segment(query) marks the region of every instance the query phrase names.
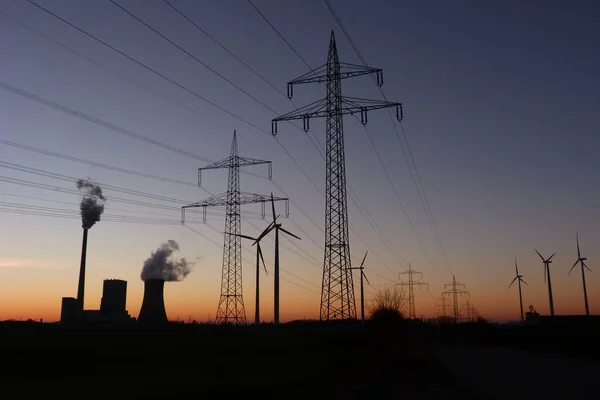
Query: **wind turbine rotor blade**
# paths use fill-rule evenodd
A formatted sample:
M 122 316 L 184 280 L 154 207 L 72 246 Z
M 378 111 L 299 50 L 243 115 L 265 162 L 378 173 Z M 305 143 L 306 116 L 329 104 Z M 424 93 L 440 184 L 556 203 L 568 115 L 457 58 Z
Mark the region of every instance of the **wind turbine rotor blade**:
M 255 243 L 257 243 L 265 236 L 276 227 L 275 226 L 274 224 L 271 224 L 268 228 L 263 231 L 256 240 Z
M 515 256 L 515 268 L 517 277 L 519 275 L 518 271 L 517 260 Z
M 266 270 L 266 265 L 264 259 L 261 247 L 259 242 L 257 242 L 257 249 L 259 256 L 262 261 L 265 272 L 268 276 L 267 268 Z
M 524 283 L 524 284 L 528 285 L 524 280 L 520 278 L 520 280 L 519 278 L 520 282 Z
M 583 265 L 588 271 L 592 272 L 592 271 L 583 261 L 582 263 Z
M 518 279 L 518 276 L 514 278 L 509 285 L 508 288 L 510 288 L 514 282 Z
M 367 253 L 368 255 L 368 250 L 365 254 L 365 255 L 361 263 L 359 268 L 363 268 L 364 263 L 366 259 Z
M 297 240 L 301 240 L 301 238 L 284 229 L 280 227 L 278 229 L 287 234 L 293 237 L 299 239 Z
M 555 253 L 551 255 L 546 261 L 549 261 L 553 258 L 556 253 Z
M 534 248 L 535 251 L 544 262 L 545 260 L 541 254 L 535 249 Z
M 544 264 L 544 281 L 546 284 L 547 277 L 546 279 L 547 271 L 546 264 Z
M 579 244 L 578 237 L 578 233 L 577 231 L 576 237 L 577 243 L 577 247 L 578 259 L 582 258 L 581 257 Z
M 361 273 L 364 278 L 369 285 L 370 285 L 370 283 L 366 275 L 362 269 L 361 272 Z
M 570 274 L 572 271 L 577 265 L 580 261 L 581 260 L 577 260 L 573 265 L 569 271 L 568 275 L 570 275 Z
M 236 236 L 250 240 L 251 240 L 255 241 L 256 239 L 256 238 L 245 235 L 239 234 L 234 234 L 232 235 Z

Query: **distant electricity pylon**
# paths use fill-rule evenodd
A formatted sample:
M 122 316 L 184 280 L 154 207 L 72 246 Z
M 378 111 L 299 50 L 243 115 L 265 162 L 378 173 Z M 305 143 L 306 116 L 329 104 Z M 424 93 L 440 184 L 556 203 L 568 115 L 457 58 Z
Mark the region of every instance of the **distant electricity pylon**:
M 353 279 L 350 268 L 350 253 L 348 223 L 345 159 L 343 129 L 343 115 L 360 113 L 361 123 L 367 124 L 367 111 L 395 107 L 398 120 L 402 119 L 401 103 L 389 102 L 342 96 L 340 80 L 375 73 L 379 86 L 383 85 L 383 73 L 381 69 L 339 62 L 334 32 L 331 31 L 327 63 L 289 82 L 287 87 L 288 97 L 292 98 L 294 85 L 312 83 L 326 83 L 326 97 L 272 120 L 272 134 L 277 135 L 277 122 L 282 121 L 302 120 L 305 132 L 309 130 L 309 122 L 311 118 L 326 117 L 326 202 L 325 225 L 325 248 L 320 313 L 320 320 L 341 319 L 356 319 L 356 308 Z
M 206 221 L 206 207 L 226 207 L 221 289 L 220 298 L 216 318 L 216 323 L 223 323 L 246 324 L 246 317 L 243 299 L 242 284 L 241 228 L 241 204 L 262 203 L 262 214 L 264 218 L 264 203 L 271 200 L 269 196 L 251 193 L 240 192 L 239 168 L 242 167 L 263 164 L 269 164 L 269 178 L 272 177 L 271 161 L 253 159 L 239 156 L 235 131 L 234 131 L 230 154 L 228 158 L 213 163 L 198 169 L 198 184 L 201 185 L 201 170 L 228 168 L 228 185 L 226 193 L 214 196 L 199 202 L 188 205 L 182 207 L 182 223 L 185 223 L 185 208 L 202 207 L 203 211 L 203 220 Z M 278 198 L 274 200 L 286 200 L 286 215 L 289 214 L 288 198 Z
M 476 312 L 477 312 L 476 308 L 472 305 L 468 299 L 467 298 L 466 304 L 464 307 L 466 314 L 466 318 L 463 318 L 469 322 L 475 322 L 476 316 Z
M 465 285 L 461 283 L 457 282 L 455 277 L 453 274 L 453 281 L 450 283 L 444 285 L 444 288 L 451 288 L 442 292 L 442 294 L 447 296 L 451 295 L 453 303 L 453 314 L 454 322 L 457 323 L 460 321 L 460 313 L 458 301 L 458 296 L 460 295 L 467 294 L 468 296 L 468 291 L 465 290 Z
M 447 302 L 447 297 L 443 296 L 438 299 L 436 306 L 437 308 L 441 308 L 442 312 L 441 310 L 440 316 L 442 321 L 446 322 L 448 315 L 447 311 L 449 307 L 449 305 Z
M 408 317 L 410 319 L 415 319 L 416 317 L 415 303 L 414 294 L 414 286 L 427 286 L 428 284 L 422 281 L 423 278 L 422 273 L 418 271 L 413 270 L 409 262 L 409 269 L 405 271 L 399 273 L 399 275 L 408 275 L 408 282 L 401 282 L 400 285 L 403 286 L 408 286 L 408 304 L 409 308 Z M 413 275 L 420 275 L 421 281 L 416 281 L 413 279 Z

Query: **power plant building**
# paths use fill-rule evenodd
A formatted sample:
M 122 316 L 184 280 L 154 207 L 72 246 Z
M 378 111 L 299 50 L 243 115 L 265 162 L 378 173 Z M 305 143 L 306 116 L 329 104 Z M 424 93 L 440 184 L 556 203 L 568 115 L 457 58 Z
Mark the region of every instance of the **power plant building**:
M 106 279 L 103 283 L 103 292 L 101 300 L 100 310 L 82 310 L 80 300 L 70 297 L 66 297 L 62 298 L 61 318 L 61 324 L 79 323 L 92 324 L 107 324 L 111 325 L 125 323 L 132 320 L 126 309 L 127 282 L 123 280 L 113 279 Z
M 123 280 L 113 279 L 105 279 L 103 283 L 103 294 L 101 300 L 100 312 L 102 317 L 115 322 L 129 319 L 130 318 L 126 308 L 127 282 Z

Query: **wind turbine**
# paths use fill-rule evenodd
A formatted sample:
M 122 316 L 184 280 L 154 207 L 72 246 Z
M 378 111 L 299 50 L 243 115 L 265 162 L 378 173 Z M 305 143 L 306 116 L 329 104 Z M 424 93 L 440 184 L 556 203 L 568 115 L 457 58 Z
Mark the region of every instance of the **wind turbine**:
M 354 270 L 360 270 L 360 280 L 361 302 L 361 319 L 364 323 L 364 286 L 363 277 L 365 279 L 370 286 L 370 283 L 364 272 L 364 262 L 365 262 L 368 251 L 367 251 L 359 267 L 353 267 L 349 269 Z
M 259 285 L 260 280 L 259 275 L 260 269 L 260 263 L 261 259 L 266 274 L 268 274 L 260 245 L 260 241 L 256 238 L 249 236 L 240 234 L 230 233 L 226 233 L 243 238 L 254 241 L 257 245 L 256 260 L 256 282 L 255 315 L 255 324 L 260 324 L 260 288 L 259 290 L 260 284 Z
M 278 216 L 275 215 L 274 195 L 271 192 L 271 200 L 273 221 L 261 234 L 254 242 L 257 243 L 264 237 L 273 230 L 275 230 L 275 245 L 274 268 L 274 323 L 279 324 L 279 231 L 300 240 L 301 238 L 282 228 L 281 223 L 277 223 Z
M 519 294 L 520 302 L 520 308 L 521 320 L 523 323 L 524 319 L 523 304 L 521 286 L 521 282 L 527 284 L 522 278 L 522 275 L 519 275 L 519 274 L 516 257 L 515 258 L 515 264 L 516 276 L 511 283 L 508 288 L 510 288 L 515 281 L 518 281 Z
M 536 252 L 542 260 L 544 264 L 544 278 L 546 282 L 546 275 L 547 277 L 548 288 L 549 294 L 549 298 L 550 310 L 551 316 L 554 316 L 554 307 L 552 291 L 550 272 L 549 265 L 552 261 L 551 260 L 555 254 L 555 253 L 547 259 L 543 259 L 545 258 L 536 250 L 535 249 Z
M 585 269 L 588 269 L 591 273 L 591 269 L 587 266 L 585 262 L 588 259 L 581 256 L 578 238 L 578 231 L 577 233 L 577 248 L 578 258 L 573 265 L 569 272 L 569 275 L 578 263 L 581 263 L 581 268 L 583 284 L 584 297 L 585 301 L 585 307 L 586 315 L 588 316 L 590 315 L 589 310 L 589 306 L 588 302 L 585 275 Z

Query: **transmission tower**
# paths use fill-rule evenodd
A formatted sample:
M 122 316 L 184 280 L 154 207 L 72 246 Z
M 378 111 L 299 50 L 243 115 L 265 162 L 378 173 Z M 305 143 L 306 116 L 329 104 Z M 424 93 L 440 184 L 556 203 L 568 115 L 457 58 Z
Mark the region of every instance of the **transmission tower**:
M 452 296 L 453 304 L 453 314 L 454 322 L 457 323 L 460 321 L 460 314 L 458 300 L 459 295 L 467 294 L 468 296 L 468 291 L 465 290 L 465 285 L 461 283 L 457 282 L 455 277 L 453 274 L 453 281 L 450 283 L 444 285 L 444 288 L 451 288 L 442 292 L 443 295 Z
M 271 200 L 271 196 L 250 193 L 240 192 L 239 168 L 242 167 L 263 164 L 269 164 L 269 178 L 272 178 L 272 163 L 268 161 L 242 157 L 238 155 L 236 132 L 234 131 L 230 154 L 228 158 L 213 163 L 198 169 L 198 184 L 201 185 L 202 170 L 228 168 L 228 183 L 227 192 L 219 195 L 213 196 L 202 201 L 188 205 L 182 207 L 182 223 L 185 222 L 185 208 L 203 207 L 203 220 L 206 221 L 206 207 L 226 207 L 222 269 L 221 291 L 216 318 L 216 323 L 223 323 L 246 324 L 246 317 L 243 299 L 242 286 L 242 268 L 241 245 L 241 204 L 262 203 L 262 213 L 263 219 L 265 212 L 264 203 Z M 289 215 L 289 206 L 287 198 L 275 197 L 275 201 L 286 200 L 286 216 Z
M 288 97 L 292 98 L 294 85 L 312 83 L 326 83 L 326 97 L 272 120 L 272 134 L 277 135 L 277 122 L 282 121 L 302 120 L 305 132 L 310 129 L 309 124 L 310 119 L 324 117 L 326 121 L 326 182 L 325 247 L 320 312 L 320 320 L 341 319 L 356 319 L 356 308 L 352 275 L 350 269 L 350 251 L 349 242 L 343 122 L 343 115 L 359 113 L 363 124 L 367 124 L 367 113 L 371 110 L 395 107 L 398 120 L 402 118 L 401 104 L 397 103 L 342 96 L 341 87 L 341 80 L 364 75 L 375 74 L 378 85 L 383 85 L 383 73 L 381 69 L 339 62 L 334 32 L 332 30 L 330 39 L 327 63 L 309 72 L 294 80 L 288 82 L 287 91 Z
M 422 281 L 423 278 L 422 273 L 418 271 L 413 270 L 409 262 L 409 269 L 398 274 L 401 275 L 408 275 L 408 282 L 401 282 L 400 285 L 404 286 L 408 286 L 408 299 L 409 311 L 408 315 L 409 319 L 415 319 L 416 317 L 415 303 L 414 294 L 414 286 L 427 286 L 428 284 Z M 413 279 L 413 275 L 420 275 L 421 281 L 416 281 Z
M 436 307 L 441 308 L 441 313 L 439 316 L 440 320 L 445 323 L 447 320 L 448 315 L 447 311 L 449 307 L 449 305 L 447 302 L 447 297 L 443 296 L 439 298 L 437 302 Z
M 467 299 L 466 303 L 464 307 L 466 313 L 466 317 L 465 319 L 470 322 L 475 322 L 476 316 L 476 309 L 471 302 Z

